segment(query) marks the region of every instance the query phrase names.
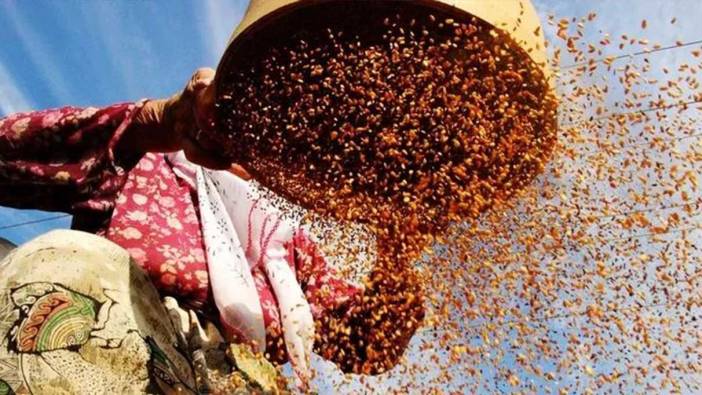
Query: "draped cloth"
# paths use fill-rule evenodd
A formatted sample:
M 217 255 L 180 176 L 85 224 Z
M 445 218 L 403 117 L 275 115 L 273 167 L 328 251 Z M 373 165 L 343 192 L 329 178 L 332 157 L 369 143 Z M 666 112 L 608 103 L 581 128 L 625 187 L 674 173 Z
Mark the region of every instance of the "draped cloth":
M 252 273 L 261 267 L 273 291 L 279 310 L 286 350 L 300 383 L 304 385 L 309 379 L 309 366 L 314 340 L 314 322 L 310 306 L 296 276 L 294 264 L 287 259 L 288 255 L 287 245 L 291 243 L 300 224 L 292 215 L 282 215 L 266 194 L 270 194 L 254 183 L 246 181 L 226 171 L 210 171 L 192 163 L 180 152 L 167 157 L 175 173 L 196 190 L 213 296 L 226 331 L 231 336 L 254 344 L 261 352 L 265 351 L 266 335 L 261 301 Z

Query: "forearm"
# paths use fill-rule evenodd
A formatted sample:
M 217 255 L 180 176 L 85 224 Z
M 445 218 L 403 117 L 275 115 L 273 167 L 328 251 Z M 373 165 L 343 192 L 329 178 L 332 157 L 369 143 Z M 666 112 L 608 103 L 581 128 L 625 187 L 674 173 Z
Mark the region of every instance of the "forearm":
M 142 103 L 125 103 L 102 108 L 79 108 L 71 107 L 12 115 L 0 121 L 0 204 L 16 207 L 66 211 L 72 211 L 75 206 L 90 205 L 109 208 L 109 202 L 115 198 L 122 186 L 127 172 L 141 155 L 134 152 L 117 153 L 116 149 Z

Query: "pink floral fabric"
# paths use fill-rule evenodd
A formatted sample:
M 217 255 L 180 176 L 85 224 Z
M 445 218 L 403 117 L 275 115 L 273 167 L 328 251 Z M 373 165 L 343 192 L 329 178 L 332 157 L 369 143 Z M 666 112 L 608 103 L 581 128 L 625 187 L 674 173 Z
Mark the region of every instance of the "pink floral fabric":
M 12 115 L 0 120 L 0 205 L 70 212 L 74 214 L 74 226 L 99 232 L 126 249 L 145 270 L 161 293 L 176 297 L 187 305 L 202 309 L 212 308 L 207 267 L 196 199 L 191 186 L 179 179 L 163 155 L 122 152 L 119 148 L 120 138 L 142 105 L 138 103 L 126 103 L 100 109 L 67 107 L 58 109 Z M 313 241 L 300 230 L 288 245 L 288 262 L 295 272 L 316 320 L 329 311 L 352 308 L 349 303 L 361 289 L 338 278 L 335 271 L 329 267 Z M 272 359 L 283 361 L 287 359 L 281 336 L 281 323 L 275 296 L 262 268 L 259 264 L 252 271 L 264 315 L 269 353 Z
M 127 181 L 115 202 L 115 207 L 106 237 L 128 250 L 134 259 L 145 269 L 162 293 L 179 297 L 181 302 L 196 308 L 202 307 L 207 301 L 208 293 L 208 274 L 201 230 L 196 210 L 190 192 L 190 186 L 180 183 L 162 155 L 149 153 L 145 155 L 129 174 Z
M 19 113 L 0 120 L 0 205 L 77 213 L 79 217 L 76 223 L 81 223 L 81 214 L 88 224 L 107 219 L 116 198 L 127 179 L 128 171 L 139 159 L 140 155 L 118 152 L 118 142 L 142 103 L 124 103 L 102 108 L 79 108 L 71 107 L 27 113 Z

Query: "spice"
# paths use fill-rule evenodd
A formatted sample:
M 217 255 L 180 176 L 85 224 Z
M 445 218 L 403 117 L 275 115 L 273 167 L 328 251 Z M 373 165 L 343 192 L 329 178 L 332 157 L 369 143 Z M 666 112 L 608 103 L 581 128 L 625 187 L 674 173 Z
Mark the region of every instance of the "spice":
M 246 62 L 220 78 L 217 107 L 220 135 L 210 136 L 225 148 L 227 154 L 272 190 L 324 216 L 340 220 L 366 223 L 374 232 L 380 249 L 363 297 L 352 314 L 318 321 L 319 353 L 338 362 L 347 372 L 378 373 L 394 366 L 424 315 L 422 282 L 411 267 L 421 251 L 451 223 L 474 218 L 497 201 L 506 200 L 541 171 L 555 141 L 555 100 L 540 68 L 508 36 L 476 18 L 437 17 L 408 9 L 401 16 L 382 6 L 367 15 L 362 24 L 292 14 L 277 23 L 297 33 L 268 37 L 275 45 L 262 45 Z

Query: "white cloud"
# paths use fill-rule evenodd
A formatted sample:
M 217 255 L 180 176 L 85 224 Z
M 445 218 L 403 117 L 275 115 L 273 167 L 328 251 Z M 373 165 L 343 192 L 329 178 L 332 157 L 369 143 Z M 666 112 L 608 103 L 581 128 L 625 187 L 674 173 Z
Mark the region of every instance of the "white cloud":
M 25 96 L 17 85 L 13 78 L 4 65 L 0 61 L 0 116 L 4 116 L 12 113 L 29 110 L 33 107 Z

